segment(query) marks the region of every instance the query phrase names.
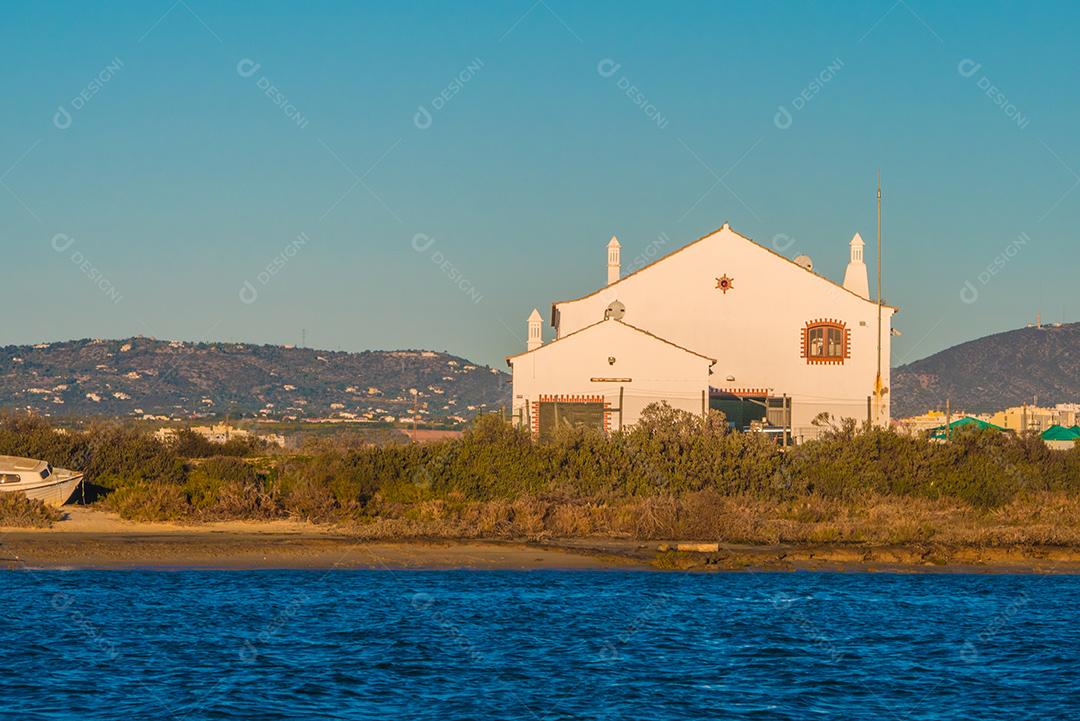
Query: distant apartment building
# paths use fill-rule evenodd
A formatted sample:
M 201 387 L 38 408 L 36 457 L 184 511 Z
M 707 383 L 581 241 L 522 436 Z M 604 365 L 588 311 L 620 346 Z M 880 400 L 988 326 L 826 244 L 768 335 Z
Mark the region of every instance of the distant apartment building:
M 990 422 L 1010 430 L 1019 431 L 1031 431 L 1040 433 L 1055 425 L 1066 427 L 1076 426 L 1080 420 L 1080 404 L 1072 403 L 1062 403 L 1050 408 L 1031 405 L 1015 406 L 992 414 L 989 419 Z
M 969 417 L 984 421 L 1008 430 L 1019 432 L 1024 430 L 1041 433 L 1053 426 L 1072 427 L 1080 424 L 1080 403 L 1060 403 L 1051 408 L 1032 405 L 1021 405 L 989 413 L 968 413 L 961 410 L 952 410 L 951 415 L 952 420 Z M 941 427 L 946 423 L 946 415 L 945 411 L 934 409 L 920 415 L 895 420 L 892 425 L 899 430 L 913 434 Z
M 898 431 L 912 435 L 917 435 L 923 432 L 933 430 L 944 426 L 948 421 L 947 414 L 940 410 L 931 410 L 923 414 L 894 420 L 893 427 Z M 953 420 L 970 415 L 962 412 L 951 413 Z

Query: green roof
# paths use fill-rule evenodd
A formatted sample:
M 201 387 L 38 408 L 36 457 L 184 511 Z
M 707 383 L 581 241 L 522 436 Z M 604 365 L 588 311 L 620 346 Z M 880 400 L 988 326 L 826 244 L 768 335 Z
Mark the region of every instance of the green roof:
M 1080 433 L 1074 427 L 1070 428 L 1057 425 L 1053 425 L 1044 431 L 1041 435 L 1042 440 L 1067 441 L 1071 441 L 1080 438 Z
M 947 424 L 951 432 L 961 428 L 970 426 L 980 429 L 991 429 L 1001 431 L 1007 430 L 1001 427 L 979 419 L 971 417 L 964 417 Z M 945 425 L 932 429 L 931 438 L 939 439 L 943 439 L 947 436 L 945 432 L 946 426 Z

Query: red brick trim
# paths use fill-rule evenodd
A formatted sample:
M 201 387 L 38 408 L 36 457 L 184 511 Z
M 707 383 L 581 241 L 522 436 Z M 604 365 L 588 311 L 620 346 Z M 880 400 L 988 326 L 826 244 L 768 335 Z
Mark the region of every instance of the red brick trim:
M 800 357 L 804 358 L 808 364 L 819 365 L 842 365 L 846 359 L 850 358 L 851 350 L 850 330 L 843 321 L 829 318 L 820 318 L 806 322 L 801 331 Z M 809 345 L 810 341 L 809 334 L 810 328 L 825 327 L 837 329 L 842 332 L 842 354 L 838 357 L 815 357 L 810 355 Z
M 712 389 L 723 393 L 738 396 L 769 396 L 769 390 L 766 388 L 714 388 Z

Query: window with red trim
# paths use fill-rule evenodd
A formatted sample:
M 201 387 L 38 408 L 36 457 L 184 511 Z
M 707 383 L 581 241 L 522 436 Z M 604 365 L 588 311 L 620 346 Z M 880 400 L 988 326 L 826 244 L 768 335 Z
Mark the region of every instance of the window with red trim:
M 849 333 L 845 326 L 842 322 L 831 320 L 815 320 L 807 323 L 803 331 L 802 355 L 808 363 L 842 363 L 850 356 L 849 341 Z

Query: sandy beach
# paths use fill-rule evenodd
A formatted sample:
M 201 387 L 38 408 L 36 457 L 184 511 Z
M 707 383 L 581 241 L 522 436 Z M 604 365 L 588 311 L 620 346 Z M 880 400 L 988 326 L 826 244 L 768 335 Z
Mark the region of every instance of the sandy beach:
M 93 568 L 112 569 L 135 568 L 187 568 L 254 569 L 270 568 L 357 569 L 459 568 L 478 569 L 562 569 L 615 567 L 628 561 L 599 554 L 510 542 L 454 542 L 432 541 L 401 543 L 374 542 L 350 537 L 339 528 L 295 521 L 205 523 L 195 526 L 166 523 L 138 523 L 121 520 L 115 514 L 80 508 L 66 510 L 70 516 L 49 529 L 0 529 L 0 568 Z
M 121 520 L 114 514 L 92 509 L 68 508 L 68 518 L 49 529 L 0 529 L 0 569 L 120 569 L 143 568 L 262 569 L 285 568 L 318 569 L 480 569 L 503 570 L 576 569 L 619 569 L 709 571 L 769 571 L 824 570 L 842 572 L 960 572 L 1080 573 L 1080 549 L 1050 547 L 964 548 L 921 545 L 880 547 L 832 545 L 818 546 L 707 544 L 694 550 L 679 550 L 679 543 L 624 539 L 480 540 L 414 539 L 403 542 L 373 541 L 351 536 L 341 528 L 294 521 L 208 523 L 195 526 L 166 523 L 138 523 Z

